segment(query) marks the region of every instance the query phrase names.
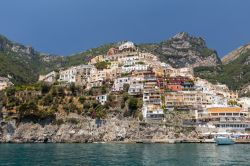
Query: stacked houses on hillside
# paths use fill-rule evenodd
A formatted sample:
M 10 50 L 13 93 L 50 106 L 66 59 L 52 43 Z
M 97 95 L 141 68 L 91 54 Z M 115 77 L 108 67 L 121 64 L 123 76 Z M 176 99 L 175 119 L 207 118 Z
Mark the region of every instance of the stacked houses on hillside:
M 58 73 L 52 72 L 44 76 L 41 76 L 39 80 L 47 82 L 51 82 L 58 81 L 62 83 L 75 83 L 75 84 L 89 89 L 93 87 L 97 87 L 102 86 L 103 82 L 108 82 L 112 83 L 112 87 L 111 92 L 116 93 L 127 91 L 129 95 L 139 97 L 141 97 L 143 101 L 142 114 L 145 119 L 158 120 L 164 119 L 164 112 L 169 111 L 187 111 L 193 116 L 193 120 L 197 122 L 214 122 L 214 126 L 219 127 L 232 126 L 231 124 L 232 120 L 244 122 L 242 121 L 249 115 L 246 111 L 250 106 L 250 105 L 245 104 L 247 100 L 240 100 L 241 108 L 237 102 L 239 101 L 237 92 L 230 91 L 225 85 L 219 84 L 213 84 L 205 80 L 193 76 L 192 68 L 180 68 L 176 69 L 165 63 L 160 62 L 156 56 L 150 53 L 140 52 L 132 42 L 126 42 L 115 48 L 110 48 L 106 55 L 100 55 L 90 60 L 89 65 L 82 65 L 71 67 L 67 69 L 61 69 Z M 104 104 L 108 96 L 96 96 L 97 100 Z M 98 68 L 99 63 L 107 64 L 105 68 Z M 241 127 L 246 127 L 246 125 L 239 125 Z M 232 127 L 238 127 L 238 124 L 237 124 Z M 124 87 L 129 87 L 128 89 Z

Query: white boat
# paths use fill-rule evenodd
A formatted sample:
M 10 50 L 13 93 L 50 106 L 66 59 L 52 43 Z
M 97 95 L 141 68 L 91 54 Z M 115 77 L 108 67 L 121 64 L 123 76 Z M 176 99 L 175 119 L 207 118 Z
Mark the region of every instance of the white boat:
M 217 145 L 231 145 L 235 143 L 234 139 L 230 136 L 218 136 L 214 139 Z

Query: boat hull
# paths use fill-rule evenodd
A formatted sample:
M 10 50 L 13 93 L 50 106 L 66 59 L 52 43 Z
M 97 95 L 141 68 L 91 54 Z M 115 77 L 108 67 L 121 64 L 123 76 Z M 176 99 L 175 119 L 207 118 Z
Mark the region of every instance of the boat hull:
M 222 137 L 217 137 L 219 138 L 215 138 L 216 144 L 219 145 L 231 145 L 235 143 L 235 142 L 232 138 Z

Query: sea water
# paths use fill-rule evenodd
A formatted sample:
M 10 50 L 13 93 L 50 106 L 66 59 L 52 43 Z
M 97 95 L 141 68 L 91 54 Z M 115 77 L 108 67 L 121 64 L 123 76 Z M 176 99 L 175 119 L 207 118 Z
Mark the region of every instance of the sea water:
M 186 166 L 220 165 L 250 165 L 250 145 L 243 145 L 238 144 L 226 146 L 218 146 L 214 144 L 115 144 L 107 143 L 105 144 L 0 144 L 0 165 L 6 165 L 21 166 L 25 165 L 29 166 L 38 165 L 45 166 L 56 165 L 60 166 L 65 165 L 102 166 L 114 165 L 115 166 L 138 166 L 142 165 L 151 166 L 164 165 L 177 166 L 182 165 Z

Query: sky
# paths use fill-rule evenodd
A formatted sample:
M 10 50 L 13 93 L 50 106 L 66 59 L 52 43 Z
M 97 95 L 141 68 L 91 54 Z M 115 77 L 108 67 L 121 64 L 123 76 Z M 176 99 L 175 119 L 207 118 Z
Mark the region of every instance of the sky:
M 11 40 L 27 45 L 33 46 L 36 50 L 47 53 L 62 55 L 69 55 L 107 43 L 128 40 L 138 43 L 146 43 L 159 42 L 167 39 L 179 32 L 187 32 L 195 36 L 199 36 L 205 39 L 208 47 L 216 50 L 221 57 L 240 46 L 250 42 L 250 1 L 246 0 L 122 0 L 24 0 L 0 0 L 0 33 Z

